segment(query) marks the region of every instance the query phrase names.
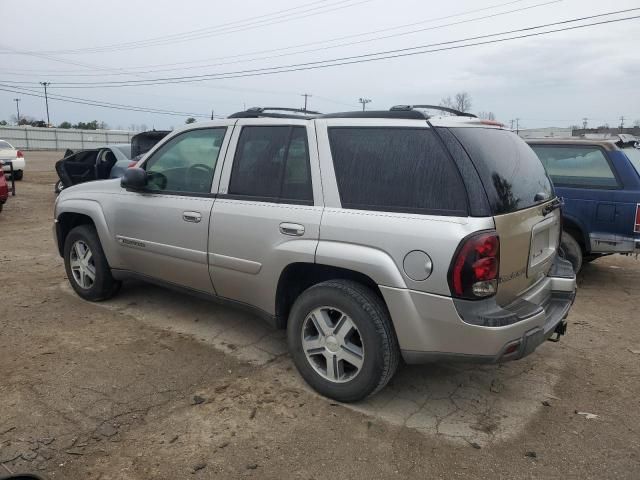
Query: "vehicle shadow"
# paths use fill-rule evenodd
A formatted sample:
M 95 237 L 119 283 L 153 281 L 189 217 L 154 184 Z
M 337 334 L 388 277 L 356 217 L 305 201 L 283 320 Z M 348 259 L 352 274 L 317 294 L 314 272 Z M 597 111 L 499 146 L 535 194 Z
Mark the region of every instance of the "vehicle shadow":
M 385 389 L 362 402 L 344 406 L 393 424 L 413 428 L 423 433 L 480 445 L 515 435 L 539 409 L 543 400 L 553 397 L 553 389 L 558 380 L 562 358 L 552 346 L 544 345 L 533 355 L 518 362 L 499 365 L 482 365 L 458 363 L 432 364 L 415 366 L 401 365 L 396 375 Z M 189 335 L 245 362 L 266 368 L 283 383 L 303 388 L 315 395 L 297 374 L 288 356 L 284 331 L 276 330 L 260 319 L 245 312 L 202 299 L 187 297 L 183 294 L 148 284 L 132 281 L 126 282 L 117 298 L 97 305 L 132 317 L 152 327 Z M 71 294 L 70 288 L 65 284 L 64 288 Z

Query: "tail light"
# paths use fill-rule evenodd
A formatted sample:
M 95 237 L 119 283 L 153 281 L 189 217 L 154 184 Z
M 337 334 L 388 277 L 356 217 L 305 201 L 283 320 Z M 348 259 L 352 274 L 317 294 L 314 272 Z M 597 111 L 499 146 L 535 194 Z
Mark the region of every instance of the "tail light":
M 637 204 L 636 209 L 635 221 L 634 230 L 635 233 L 640 233 L 640 204 Z
M 18 150 L 17 151 L 16 155 L 18 159 L 19 158 L 24 158 L 24 155 L 22 151 Z
M 472 300 L 492 296 L 497 292 L 499 269 L 499 238 L 496 232 L 492 231 L 472 235 L 463 241 L 456 252 L 449 271 L 449 286 L 454 297 Z

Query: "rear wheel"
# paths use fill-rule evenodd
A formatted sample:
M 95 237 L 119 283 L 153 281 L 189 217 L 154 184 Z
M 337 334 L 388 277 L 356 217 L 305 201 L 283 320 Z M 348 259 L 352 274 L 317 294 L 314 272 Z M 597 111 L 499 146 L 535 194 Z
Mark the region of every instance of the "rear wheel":
M 23 179 L 24 171 L 22 170 L 17 170 L 13 172 L 13 179 L 17 181 L 19 181 Z
M 583 255 L 581 246 L 573 236 L 565 231 L 563 231 L 562 234 L 559 253 L 561 257 L 569 261 L 572 265 L 575 273 L 577 273 L 581 270 L 583 262 Z
M 64 259 L 67 276 L 71 285 L 78 295 L 87 301 L 99 301 L 109 299 L 119 290 L 121 283 L 114 279 L 100 243 L 97 233 L 94 227 L 90 225 L 81 225 L 72 229 L 65 239 L 64 252 Z
M 54 189 L 56 194 L 58 194 L 64 189 L 64 185 L 62 181 L 63 180 L 58 180 L 55 185 Z
M 295 364 L 303 378 L 316 390 L 323 395 L 344 402 L 352 402 L 360 400 L 382 389 L 394 375 L 399 361 L 399 350 L 396 337 L 386 307 L 380 298 L 368 288 L 356 282 L 343 280 L 333 280 L 318 284 L 308 289 L 299 296 L 291 310 L 288 325 L 288 345 Z

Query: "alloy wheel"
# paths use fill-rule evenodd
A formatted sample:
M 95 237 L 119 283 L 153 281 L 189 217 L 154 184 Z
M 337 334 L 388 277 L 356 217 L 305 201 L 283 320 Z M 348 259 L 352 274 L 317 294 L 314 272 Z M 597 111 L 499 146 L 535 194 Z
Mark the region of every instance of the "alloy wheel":
M 302 333 L 302 347 L 307 360 L 317 373 L 327 380 L 336 383 L 342 383 L 352 380 L 362 369 L 365 353 L 362 338 L 358 329 L 350 317 L 337 308 L 325 306 L 317 308 L 310 312 L 303 324 Z

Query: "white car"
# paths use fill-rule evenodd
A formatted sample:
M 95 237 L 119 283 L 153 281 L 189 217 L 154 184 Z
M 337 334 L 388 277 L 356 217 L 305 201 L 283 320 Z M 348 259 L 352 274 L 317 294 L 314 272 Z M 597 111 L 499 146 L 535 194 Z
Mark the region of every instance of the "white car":
M 10 166 L 7 162 L 12 162 L 13 166 L 15 180 L 22 180 L 25 167 L 25 159 L 22 151 L 16 149 L 10 144 L 4 140 L 0 140 L 0 161 L 4 162 L 3 170 L 6 174 L 10 172 Z

